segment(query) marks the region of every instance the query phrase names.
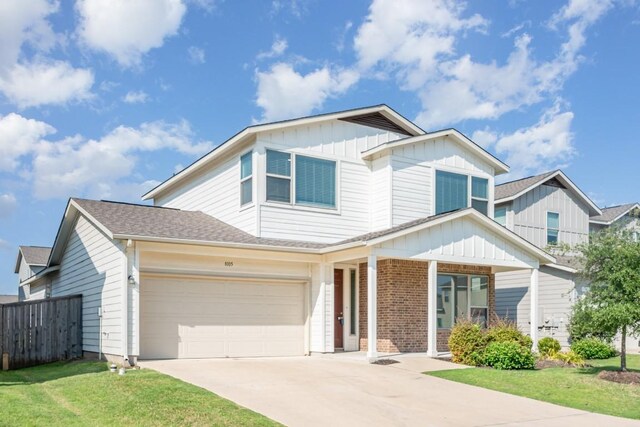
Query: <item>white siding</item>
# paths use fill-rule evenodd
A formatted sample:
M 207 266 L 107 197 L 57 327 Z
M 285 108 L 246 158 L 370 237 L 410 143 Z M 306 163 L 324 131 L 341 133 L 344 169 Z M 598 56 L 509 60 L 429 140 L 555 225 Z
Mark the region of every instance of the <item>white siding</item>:
M 575 301 L 575 290 L 574 274 L 549 267 L 541 267 L 539 274 L 539 314 L 540 337 L 550 336 L 559 340 L 563 347 L 569 347 L 569 337 L 568 324 L 572 306 Z M 528 334 L 530 330 L 530 295 L 529 291 L 530 277 L 530 270 L 522 270 L 513 272 L 496 274 L 496 312 L 501 317 L 507 317 L 517 323 L 521 331 Z
M 46 293 L 46 284 L 44 283 L 39 283 L 37 284 L 31 284 L 29 293 L 29 297 L 28 299 L 29 301 L 40 300 L 45 299 Z
M 518 234 L 532 243 L 540 247 L 546 247 L 546 226 L 547 212 L 550 211 L 559 213 L 560 224 L 559 241 L 570 245 L 574 245 L 588 241 L 589 225 L 589 213 L 587 205 L 579 199 L 569 190 L 547 185 L 540 185 L 517 199 L 512 203 L 514 231 Z
M 432 168 L 424 164 L 420 164 L 414 161 L 403 160 L 397 157 L 392 157 L 392 164 L 393 173 L 392 184 L 392 226 L 396 226 L 409 221 L 433 215 L 431 210 L 432 202 Z
M 312 273 L 311 292 L 311 326 L 310 351 L 315 352 L 334 352 L 334 328 L 333 323 L 334 301 L 334 272 L 332 264 L 313 264 L 311 268 Z
M 60 265 L 60 270 L 52 276 L 52 297 L 77 294 L 83 294 L 83 347 L 84 351 L 99 352 L 100 325 L 97 308 L 102 307 L 102 352 L 109 354 L 122 354 L 121 336 L 122 286 L 123 272 L 122 249 L 84 218 L 80 215 L 67 243 Z
M 201 211 L 247 232 L 252 234 L 256 234 L 256 214 L 254 206 L 241 208 L 240 203 L 240 153 L 200 174 L 154 200 L 155 205 L 193 211 Z M 255 186 L 256 166 L 254 161 L 254 202 L 256 197 Z
M 26 262 L 24 258 L 22 258 L 19 267 L 19 271 L 18 275 L 19 277 L 19 281 L 21 282 L 33 276 L 40 271 L 45 268 L 42 266 L 29 266 Z
M 390 160 L 390 156 L 384 156 L 371 161 L 371 184 L 369 189 L 370 203 L 370 230 L 374 231 L 389 228 L 391 227 L 391 208 L 392 182 Z
M 538 262 L 525 252 L 476 221 L 468 218 L 459 218 L 402 236 L 383 243 L 377 246 L 380 250 L 379 255 L 442 260 L 449 262 L 476 264 L 512 266 L 517 267 L 536 265 Z

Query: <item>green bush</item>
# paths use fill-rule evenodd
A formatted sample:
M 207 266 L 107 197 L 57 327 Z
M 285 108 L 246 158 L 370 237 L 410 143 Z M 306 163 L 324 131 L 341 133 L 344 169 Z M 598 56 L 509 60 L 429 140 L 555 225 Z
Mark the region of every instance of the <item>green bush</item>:
M 493 322 L 486 335 L 487 343 L 492 343 L 496 342 L 500 343 L 509 342 L 514 342 L 530 350 L 532 346 L 532 341 L 530 337 L 525 335 L 520 331 L 515 323 L 506 319 L 499 319 Z
M 545 337 L 540 339 L 538 343 L 538 351 L 541 356 L 549 356 L 560 352 L 561 348 L 559 341 L 551 337 Z
M 610 344 L 595 338 L 586 338 L 572 343 L 571 348 L 575 353 L 586 359 L 607 359 L 616 356 L 616 351 Z
M 504 342 L 491 342 L 486 348 L 484 355 L 484 364 L 495 369 L 505 370 L 526 369 L 534 369 L 535 365 L 535 358 L 530 349 L 523 346 L 517 342 L 510 341 Z
M 472 321 L 459 319 L 451 330 L 451 334 L 448 341 L 449 349 L 452 355 L 452 361 L 456 363 L 466 364 L 472 366 L 477 366 L 482 364 L 483 355 L 486 344 L 485 336 L 480 326 Z

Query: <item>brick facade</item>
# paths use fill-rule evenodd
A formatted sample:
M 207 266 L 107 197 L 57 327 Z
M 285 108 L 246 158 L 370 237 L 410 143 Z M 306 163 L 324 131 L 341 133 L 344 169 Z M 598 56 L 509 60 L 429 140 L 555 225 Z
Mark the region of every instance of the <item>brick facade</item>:
M 377 347 L 379 352 L 423 352 L 427 351 L 428 267 L 428 262 L 394 259 L 384 259 L 377 262 L 377 286 L 378 290 L 377 307 L 378 316 Z M 495 311 L 495 279 L 490 267 L 438 263 L 438 273 L 473 274 L 489 275 L 488 306 L 489 318 L 492 318 Z M 362 262 L 359 266 L 359 318 L 360 350 L 367 350 L 367 326 L 367 264 Z M 437 351 L 448 351 L 447 343 L 450 332 L 448 329 L 438 329 Z

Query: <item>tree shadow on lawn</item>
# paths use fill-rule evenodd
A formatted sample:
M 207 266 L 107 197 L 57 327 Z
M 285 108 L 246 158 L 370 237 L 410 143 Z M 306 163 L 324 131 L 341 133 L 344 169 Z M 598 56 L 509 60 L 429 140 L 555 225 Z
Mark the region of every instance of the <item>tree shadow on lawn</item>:
M 32 367 L 6 371 L 0 371 L 0 387 L 6 387 L 36 384 L 74 376 L 103 372 L 109 370 L 106 362 L 79 360 L 55 362 Z

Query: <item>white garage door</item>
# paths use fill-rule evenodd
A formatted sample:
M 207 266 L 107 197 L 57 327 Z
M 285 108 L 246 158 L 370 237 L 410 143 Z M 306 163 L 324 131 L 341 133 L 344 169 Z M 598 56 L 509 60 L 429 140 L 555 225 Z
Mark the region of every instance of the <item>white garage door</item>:
M 304 285 L 300 283 L 276 283 L 270 282 L 198 279 L 178 277 L 143 277 L 141 283 L 140 313 L 141 359 L 277 356 L 304 355 Z

